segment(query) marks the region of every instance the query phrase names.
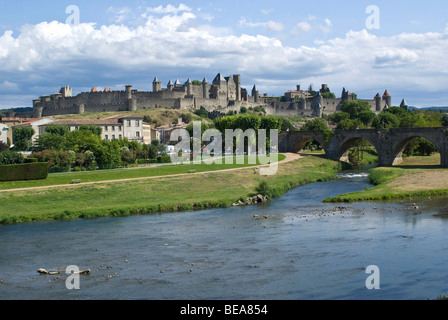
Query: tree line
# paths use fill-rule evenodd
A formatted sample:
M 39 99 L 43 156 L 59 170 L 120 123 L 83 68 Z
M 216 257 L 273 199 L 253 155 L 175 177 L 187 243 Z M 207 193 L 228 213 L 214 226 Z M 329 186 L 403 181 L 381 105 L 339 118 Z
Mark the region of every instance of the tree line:
M 17 127 L 13 129 L 14 141 L 14 147 L 10 150 L 9 146 L 3 146 L 3 150 L 0 154 L 0 164 L 11 164 L 23 162 L 23 157 L 16 151 L 24 151 L 33 150 L 32 158 L 36 158 L 39 162 L 46 162 L 50 163 L 50 172 L 68 171 L 72 169 L 77 171 L 81 170 L 112 169 L 136 163 L 139 159 L 154 159 L 154 162 L 161 162 L 161 158 L 166 150 L 166 146 L 162 144 L 157 140 L 152 141 L 151 144 L 141 144 L 136 141 L 128 141 L 127 139 L 117 140 L 101 140 L 102 128 L 94 125 L 81 125 L 77 131 L 69 131 L 68 127 L 64 125 L 53 124 L 46 127 L 46 132 L 39 135 L 35 142 L 35 146 L 31 146 L 31 139 L 34 134 L 34 130 L 30 127 Z

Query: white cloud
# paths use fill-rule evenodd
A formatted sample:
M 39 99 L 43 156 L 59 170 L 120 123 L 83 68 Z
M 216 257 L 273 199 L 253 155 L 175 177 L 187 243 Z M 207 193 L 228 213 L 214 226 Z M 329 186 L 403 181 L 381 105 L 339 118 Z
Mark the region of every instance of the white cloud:
M 18 84 L 11 82 L 7 80 L 6 80 L 2 82 L 4 83 L 0 83 L 0 91 L 9 92 L 14 92 L 19 91 L 19 87 Z
M 275 22 L 250 23 L 243 19 L 239 22 L 245 26 L 262 28 L 258 35 L 234 35 L 230 29 L 214 28 L 207 25 L 187 7 L 180 5 L 153 8 L 152 13 L 161 12 L 156 16 L 148 16 L 143 23 L 133 27 L 115 24 L 98 26 L 94 24 L 82 23 L 76 26 L 71 26 L 55 21 L 23 26 L 20 33 L 16 34 L 9 30 L 0 35 L 0 72 L 4 79 L 0 87 L 11 91 L 24 86 L 23 83 L 45 86 L 44 82 L 56 87 L 69 84 L 75 79 L 84 86 L 91 85 L 87 82 L 97 76 L 110 77 L 120 83 L 138 78 L 153 78 L 155 74 L 161 77 L 168 72 L 193 72 L 204 75 L 221 72 L 242 74 L 244 81 L 256 82 L 262 91 L 270 93 L 269 89 L 291 82 L 340 84 L 356 92 L 364 90 L 374 91 L 372 97 L 377 91 L 395 87 L 416 88 L 420 90 L 446 90 L 448 63 L 445 54 L 448 50 L 448 27 L 445 33 L 404 33 L 399 35 L 379 37 L 365 30 L 348 32 L 344 37 L 316 41 L 311 45 L 285 46 L 278 38 L 262 35 L 265 30 L 283 30 L 283 25 Z M 310 32 L 313 28 L 307 21 L 297 24 L 297 31 Z M 110 88 L 115 83 L 107 83 Z
M 168 4 L 165 8 L 161 5 L 157 6 L 159 7 L 147 8 L 147 12 L 151 13 L 164 14 L 177 14 L 181 12 L 189 12 L 193 10 L 185 4 L 181 4 L 177 7 L 174 6 L 170 4 Z
M 252 23 L 254 22 L 248 22 L 245 18 L 241 18 L 239 22 L 239 26 L 244 26 L 256 28 L 263 28 L 268 31 L 277 32 L 283 31 L 285 26 L 282 23 L 273 21 L 261 22 Z
M 304 21 L 303 22 L 299 22 L 294 29 L 295 32 L 308 32 L 312 30 L 312 27 L 308 22 Z
M 131 13 L 131 9 L 127 7 L 117 8 L 113 7 L 109 7 L 106 12 L 106 13 L 111 15 L 112 17 L 110 18 L 111 22 L 119 24 L 123 23 L 128 20 Z

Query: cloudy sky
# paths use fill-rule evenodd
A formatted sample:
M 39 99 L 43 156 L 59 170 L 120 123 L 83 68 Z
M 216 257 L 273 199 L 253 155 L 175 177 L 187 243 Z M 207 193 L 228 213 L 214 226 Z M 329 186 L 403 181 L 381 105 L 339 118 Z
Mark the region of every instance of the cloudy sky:
M 369 0 L 327 1 L 302 1 L 266 0 L 250 1 L 232 0 L 220 1 L 194 0 L 174 1 L 112 0 L 66 1 L 62 0 L 12 1 L 0 0 L 0 108 L 32 106 L 32 99 L 59 91 L 62 86 L 71 85 L 75 94 L 89 90 L 93 87 L 123 90 L 126 84 L 131 84 L 138 90 L 152 91 L 152 81 L 156 75 L 165 87 L 169 80 L 202 80 L 205 76 L 210 82 L 219 71 L 224 75 L 241 74 L 243 85 L 250 90 L 255 83 L 261 92 L 279 96 L 297 85 L 318 87 L 325 82 L 338 97 L 344 87 L 364 98 L 370 99 L 388 89 L 396 106 L 404 97 L 411 106 L 448 106 L 448 2 L 440 0 L 429 0 L 422 2 Z

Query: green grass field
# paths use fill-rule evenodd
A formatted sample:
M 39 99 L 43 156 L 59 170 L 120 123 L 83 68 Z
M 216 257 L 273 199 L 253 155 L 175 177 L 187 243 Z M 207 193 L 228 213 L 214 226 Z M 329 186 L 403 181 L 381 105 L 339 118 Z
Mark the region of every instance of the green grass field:
M 114 183 L 103 183 L 28 191 L 0 192 L 0 223 L 4 224 L 59 219 L 91 218 L 109 216 L 126 216 L 130 215 L 193 210 L 220 207 L 228 207 L 238 200 L 255 194 L 255 190 L 261 181 L 267 181 L 274 192 L 278 196 L 291 189 L 303 184 L 336 178 L 340 163 L 318 157 L 306 157 L 306 158 L 279 165 L 278 174 L 271 176 L 260 176 L 252 167 L 235 171 L 207 173 L 200 175 L 186 175 L 178 177 L 166 177 L 133 181 L 118 181 Z
M 362 191 L 344 194 L 325 199 L 324 202 L 349 202 L 393 200 L 410 198 L 444 196 L 448 196 L 448 169 L 440 167 L 440 154 L 435 154 L 428 157 L 411 157 L 403 158 L 403 162 L 398 166 L 383 168 L 375 168 L 370 170 L 370 180 L 375 186 Z
M 154 166 L 150 168 L 138 168 L 124 169 L 104 170 L 77 172 L 55 173 L 50 174 L 46 180 L 22 181 L 0 182 L 0 190 L 4 190 L 24 188 L 49 186 L 56 185 L 66 185 L 71 184 L 73 180 L 80 180 L 84 183 L 89 182 L 94 182 L 114 180 L 142 178 L 160 176 L 182 174 L 188 173 L 192 170 L 199 172 L 213 171 L 239 168 L 259 165 L 259 161 L 253 157 L 249 160 L 247 156 L 242 159 L 242 164 L 234 157 L 231 164 L 226 164 L 224 159 L 222 164 L 204 164 L 174 165 Z M 278 158 L 279 162 L 285 159 L 284 155 L 279 154 Z M 257 164 L 249 164 L 255 162 Z

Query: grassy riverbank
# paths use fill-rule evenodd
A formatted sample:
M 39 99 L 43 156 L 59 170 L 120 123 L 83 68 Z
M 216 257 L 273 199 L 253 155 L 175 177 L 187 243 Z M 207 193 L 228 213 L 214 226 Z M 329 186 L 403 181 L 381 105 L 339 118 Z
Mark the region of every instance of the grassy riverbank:
M 135 179 L 159 176 L 183 174 L 187 174 L 192 171 L 199 172 L 214 171 L 247 167 L 259 165 L 258 159 L 254 156 L 249 159 L 248 156 L 233 157 L 231 164 L 225 164 L 224 157 L 221 164 L 214 163 L 210 164 L 205 164 L 173 165 L 169 164 L 163 165 L 149 165 L 136 168 L 132 168 L 107 170 L 102 170 L 78 172 L 50 173 L 47 179 L 43 180 L 21 181 L 16 181 L 0 182 L 0 190 L 7 190 L 23 188 L 45 187 L 59 185 L 68 185 L 74 180 L 79 180 L 84 183 L 119 180 L 128 179 Z M 278 159 L 280 162 L 286 158 L 283 154 L 279 154 Z
M 400 166 L 384 168 L 375 168 L 370 170 L 370 180 L 375 186 L 359 192 L 345 194 L 330 198 L 325 199 L 324 202 L 352 202 L 367 201 L 390 200 L 436 196 L 448 196 L 448 169 L 439 167 L 440 159 L 440 155 L 437 154 L 430 157 L 413 157 L 405 158 L 403 162 Z
M 4 224 L 48 220 L 58 220 L 112 216 L 123 216 L 192 210 L 221 207 L 229 207 L 238 200 L 256 194 L 256 189 L 262 180 L 267 182 L 274 196 L 279 196 L 292 188 L 308 183 L 335 179 L 340 163 L 318 157 L 306 157 L 295 161 L 280 164 L 277 175 L 270 176 L 260 176 L 253 167 L 233 171 L 204 173 L 199 175 L 194 174 L 181 176 L 159 177 L 153 179 L 129 181 L 121 180 L 111 183 L 99 183 L 88 185 L 75 185 L 62 188 L 48 188 L 0 193 L 0 223 Z

